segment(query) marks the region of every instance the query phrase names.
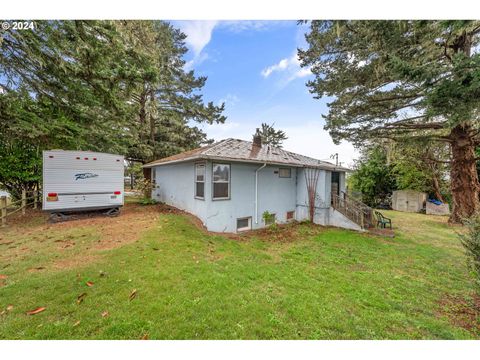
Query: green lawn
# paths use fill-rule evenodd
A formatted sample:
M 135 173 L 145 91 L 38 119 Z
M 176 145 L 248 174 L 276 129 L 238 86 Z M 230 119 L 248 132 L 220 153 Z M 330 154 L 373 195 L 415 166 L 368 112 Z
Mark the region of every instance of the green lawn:
M 393 218 L 397 236 L 393 240 L 349 231 L 301 224 L 281 230 L 288 234 L 287 239 L 272 241 L 264 234 L 234 238 L 208 234 L 194 225 L 190 218 L 182 214 L 156 212 L 155 207 L 128 206 L 124 215 L 113 220 L 104 218 L 83 220 L 46 226 L 45 218 L 39 215 L 28 216 L 27 224 L 16 224 L 0 230 L 0 274 L 5 275 L 0 294 L 0 338 L 8 339 L 180 339 L 453 339 L 479 338 L 480 334 L 456 326 L 446 317 L 441 301 L 447 296 L 469 297 L 472 284 L 465 263 L 465 257 L 453 229 L 448 226 L 445 218 L 422 215 L 384 212 Z M 39 307 L 46 307 L 45 311 L 32 316 L 25 313 Z M 76 298 L 83 293 L 87 294 L 79 305 Z M 135 288 L 136 296 L 130 300 L 129 296 Z

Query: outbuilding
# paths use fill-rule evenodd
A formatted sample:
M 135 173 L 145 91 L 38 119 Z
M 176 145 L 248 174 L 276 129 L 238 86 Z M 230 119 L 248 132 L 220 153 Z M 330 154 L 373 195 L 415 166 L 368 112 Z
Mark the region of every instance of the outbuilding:
M 406 212 L 419 212 L 425 208 L 426 197 L 426 193 L 412 190 L 399 190 L 393 191 L 392 200 L 392 207 L 394 210 Z

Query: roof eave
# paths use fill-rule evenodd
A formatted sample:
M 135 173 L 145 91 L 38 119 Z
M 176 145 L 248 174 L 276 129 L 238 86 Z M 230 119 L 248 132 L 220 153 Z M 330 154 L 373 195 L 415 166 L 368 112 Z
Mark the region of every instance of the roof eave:
M 156 166 L 160 166 L 179 163 L 198 160 L 211 160 L 233 162 L 248 163 L 261 164 L 265 164 L 277 166 L 286 166 L 298 168 L 316 168 L 325 170 L 336 171 L 350 171 L 352 170 L 341 167 L 337 167 L 334 165 L 330 166 L 321 164 L 316 165 L 298 164 L 289 163 L 285 162 L 280 162 L 268 161 L 253 159 L 242 159 L 219 156 L 215 156 L 200 154 L 201 155 L 192 156 L 187 158 L 167 161 L 157 163 L 153 162 L 143 165 L 143 168 L 151 168 Z

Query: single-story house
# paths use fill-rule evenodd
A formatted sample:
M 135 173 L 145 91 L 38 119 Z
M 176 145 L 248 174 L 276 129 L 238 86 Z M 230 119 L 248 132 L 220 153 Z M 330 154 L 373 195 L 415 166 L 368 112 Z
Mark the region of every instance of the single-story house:
M 360 226 L 344 216 L 332 206 L 334 198 L 341 196 L 345 188 L 345 174 L 348 169 L 261 143 L 261 136 L 255 135 L 252 142 L 230 138 L 196 149 L 144 164 L 145 173 L 150 176 L 153 185 L 152 198 L 190 213 L 198 217 L 209 231 L 232 233 L 264 227 L 272 222 L 285 223 L 295 220 L 313 219 L 315 223 L 360 230 Z M 262 216 L 266 212 L 272 216 Z

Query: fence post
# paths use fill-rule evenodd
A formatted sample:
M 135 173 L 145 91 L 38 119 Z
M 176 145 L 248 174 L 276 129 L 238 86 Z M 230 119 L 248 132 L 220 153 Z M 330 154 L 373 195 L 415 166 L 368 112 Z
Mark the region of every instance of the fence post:
M 22 189 L 22 199 L 21 203 L 22 209 L 22 214 L 25 215 L 26 203 L 26 190 L 24 189 Z
M 4 227 L 6 226 L 7 206 L 7 198 L 6 196 L 2 196 L 0 197 L 0 201 L 1 219 L 1 226 Z
M 37 209 L 38 192 L 38 188 L 36 186 L 33 192 L 33 208 L 36 209 Z

